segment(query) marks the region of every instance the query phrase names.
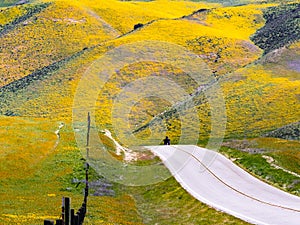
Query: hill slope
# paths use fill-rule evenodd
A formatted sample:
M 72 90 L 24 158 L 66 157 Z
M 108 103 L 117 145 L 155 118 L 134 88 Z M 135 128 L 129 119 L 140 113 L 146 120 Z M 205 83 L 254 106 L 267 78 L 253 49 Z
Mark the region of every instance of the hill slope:
M 296 123 L 290 124 L 283 127 L 277 129 L 273 131 L 266 134 L 264 135 L 267 137 L 273 137 L 286 139 L 291 140 L 300 140 L 300 122 L 298 122 Z
M 214 97 L 225 99 L 226 114 L 222 119 L 226 128 L 225 139 L 255 137 L 299 120 L 300 102 L 299 40 L 294 38 L 297 20 L 296 11 L 300 4 L 280 5 L 274 1 L 252 4 L 236 5 L 237 1 L 229 1 L 236 6 L 223 6 L 220 1 L 207 2 L 189 1 L 121 1 L 113 0 L 101 1 L 93 0 L 73 1 L 69 0 L 53 1 L 44 0 L 18 6 L 1 8 L 0 21 L 1 62 L 0 67 L 0 109 L 1 133 L 1 174 L 6 176 L 1 181 L 4 213 L 0 215 L 0 222 L 14 224 L 23 219 L 30 224 L 40 224 L 45 215 L 57 219 L 60 195 L 74 195 L 74 205 L 81 200 L 80 189 L 67 192 L 65 188 L 76 185 L 71 183 L 70 177 L 76 177 L 81 167 L 81 155 L 75 141 L 72 127 L 73 111 L 86 104 L 74 105 L 74 97 L 82 78 L 101 57 L 125 46 L 134 46 L 131 50 L 140 50 L 136 47 L 140 41 L 157 41 L 183 47 L 203 63 L 207 71 L 196 76 L 204 83 L 198 82 L 182 68 L 157 60 L 140 61 L 129 64 L 119 69 L 106 65 L 102 68 L 113 71 L 99 92 L 95 108 L 95 119 L 98 130 L 110 129 L 119 142 L 128 146 L 160 143 L 164 135 L 169 135 L 173 143 L 179 142 L 183 131 L 192 133 L 191 138 L 183 141 L 205 145 L 210 138 L 213 111 L 223 110 L 222 106 L 212 109 L 206 94 L 218 84 L 222 94 Z M 174 179 L 168 179 L 161 184 L 137 188 L 117 187 L 114 191 L 127 192 L 130 196 L 121 193 L 118 197 L 91 198 L 91 215 L 88 219 L 94 224 L 127 222 L 136 224 L 158 222 L 165 224 L 181 224 L 180 220 L 186 223 L 205 222 L 212 224 L 247 224 L 241 221 L 213 210 L 194 200 L 178 186 Z M 157 91 L 157 96 L 149 95 L 139 99 L 128 112 L 113 118 L 115 107 L 124 108 L 129 101 L 117 102 L 120 96 L 137 82 L 154 79 L 150 86 L 139 86 L 139 94 L 151 89 Z M 273 39 L 275 34 L 265 13 L 284 12 L 292 12 L 286 23 L 282 23 L 280 29 L 292 28 L 284 34 L 294 42 Z M 286 153 L 276 144 L 271 155 L 291 171 L 298 173 L 298 146 Z M 263 161 L 262 157 L 235 153 L 225 148 L 224 154 L 235 154 L 238 162 L 246 161 L 245 165 L 259 175 L 264 171 L 250 160 Z M 35 200 L 36 195 L 52 203 L 51 208 L 44 204 L 35 211 L 36 216 L 32 216 L 32 207 L 21 209 L 19 199 Z M 56 141 L 55 131 L 60 121 L 65 124 L 66 130 L 57 148 L 52 152 L 51 148 Z M 17 163 L 16 169 L 28 173 L 28 177 L 11 177 L 13 163 Z M 280 183 L 281 187 L 292 185 L 297 188 L 293 177 Z M 115 148 L 110 141 L 104 139 L 104 146 L 112 152 Z M 161 48 L 155 48 L 156 60 L 165 55 Z M 91 89 L 92 79 L 86 86 L 84 94 L 94 93 Z M 47 176 L 51 176 L 53 186 L 46 187 Z M 26 190 L 23 195 L 17 184 L 22 183 Z M 46 189 L 37 191 L 35 187 L 41 184 Z M 189 120 L 191 115 L 197 115 L 198 121 Z M 274 40 L 271 44 L 262 37 L 270 37 Z M 7 194 L 3 194 L 6 186 L 11 187 Z M 289 147 L 292 142 L 284 142 L 283 146 Z M 41 160 L 33 165 L 36 156 Z M 292 156 L 293 166 L 287 163 Z M 157 206 L 166 209 L 158 212 Z M 136 162 L 143 165 L 148 160 Z M 268 168 L 265 161 L 261 168 Z M 111 211 L 112 204 L 118 211 Z M 198 65 L 191 65 L 191 69 L 196 69 Z M 176 92 L 174 88 L 179 88 L 182 92 Z M 272 177 L 273 171 L 265 177 Z M 279 183 L 275 175 L 274 183 Z M 56 171 L 49 173 L 54 166 Z M 111 214 L 118 215 L 112 218 Z M 41 142 L 40 146 L 34 145 Z
M 255 43 L 257 45 L 261 48 L 265 50 L 265 53 L 275 50 L 294 42 L 300 40 L 300 4 L 293 4 L 284 5 L 277 7 L 272 7 L 264 11 L 264 18 L 266 19 L 266 23 L 264 27 L 258 30 L 255 35 L 251 38 Z
M 87 47 L 91 47 L 114 37 L 110 32 L 105 29 L 103 22 L 98 20 L 87 12 L 76 5 L 67 5 L 59 1 L 51 3 L 44 3 L 30 4 L 16 7 L 24 13 L 16 17 L 4 25 L 0 31 L 0 38 L 2 45 L 1 57 L 2 59 L 2 65 L 0 69 L 0 73 L 4 75 L 0 81 L 0 86 L 2 86 L 32 73 L 37 70 L 47 66 L 53 63 L 61 60 Z M 15 7 L 5 9 L 6 15 L 15 14 Z
M 278 77 L 293 76 L 298 76 L 298 71 L 290 67 L 298 62 L 290 59 L 292 53 L 295 60 L 298 56 L 297 44 L 292 45 L 286 52 L 284 58 L 280 55 L 275 66 L 268 60 L 261 61 L 263 66 L 252 65 L 245 69 L 241 68 L 256 61 L 263 53 L 249 39 L 254 32 L 263 26 L 262 11 L 269 5 L 256 5 L 210 9 L 197 11 L 185 17 L 171 18 L 187 11 L 180 11 L 174 7 L 172 16 L 162 19 L 156 19 L 152 14 L 151 23 L 129 33 L 116 38 L 115 34 L 110 33 L 114 28 L 107 29 L 103 21 L 96 18 L 83 6 L 76 3 L 56 2 L 37 15 L 38 20 L 30 25 L 22 26 L 18 25 L 2 38 L 7 40 L 8 49 L 3 52 L 9 52 L 18 45 L 18 41 L 12 44 L 16 30 L 21 29 L 23 37 L 31 29 L 40 28 L 46 20 L 56 31 L 51 35 L 57 35 L 60 39 L 53 39 L 53 45 L 43 40 L 43 30 L 39 33 L 40 37 L 36 40 L 27 38 L 28 46 L 16 53 L 12 52 L 20 64 L 18 69 L 10 69 L 16 62 L 7 54 L 2 69 L 2 74 L 9 74 L 2 77 L 3 85 L 19 78 L 28 76 L 27 81 L 21 80 L 2 88 L 1 93 L 1 114 L 11 115 L 32 116 L 71 119 L 73 99 L 81 75 L 93 61 L 113 47 L 144 40 L 160 40 L 182 45 L 200 56 L 204 62 L 208 64 L 212 73 L 212 77 L 225 77 L 220 80 L 223 88 L 222 92 L 227 103 L 227 136 L 253 136 L 295 121 L 298 117 L 298 82 L 289 81 Z M 106 84 L 109 89 L 105 91 L 111 94 L 101 96 L 101 108 L 98 112 L 98 117 L 101 124 L 109 124 L 110 109 L 112 105 L 112 100 L 118 93 L 117 88 L 121 88 L 139 77 L 146 77 L 152 74 L 158 76 L 165 73 L 167 79 L 173 79 L 175 83 L 182 83 L 180 79 L 189 79 L 182 77 L 183 73 L 163 65 L 150 63 L 146 65 L 141 64 L 133 67 L 125 68 L 115 74 L 116 78 Z M 150 99 L 149 103 L 143 102 L 135 111 L 141 111 L 133 116 L 133 127 L 141 126 L 151 120 L 152 116 L 164 111 L 165 107 L 159 107 Z M 201 94 L 194 97 L 202 125 L 202 139 L 206 139 L 210 128 L 209 110 L 202 100 Z M 196 91 L 198 87 L 189 84 L 181 86 L 191 94 Z M 54 12 L 63 10 L 64 14 L 60 15 L 62 19 L 55 19 Z M 86 36 L 87 29 L 97 30 L 98 35 L 91 34 Z M 102 13 L 99 17 L 104 15 L 100 5 L 95 5 L 96 12 Z M 44 45 L 52 52 L 50 58 L 44 51 Z M 249 110 L 254 113 L 252 117 L 245 116 L 244 112 Z M 145 4 L 154 4 L 152 7 L 157 7 L 163 3 L 157 2 L 158 6 L 154 3 L 140 3 L 141 7 Z M 28 47 L 32 49 L 33 53 L 23 55 Z M 123 78 L 133 75 L 131 79 L 122 84 Z M 75 30 L 82 32 L 78 37 L 73 35 Z M 81 30 L 85 23 L 94 24 Z M 79 13 L 76 18 L 70 13 L 74 11 Z M 197 4 L 193 3 L 190 13 L 196 8 Z M 142 105 L 148 106 L 153 105 L 145 111 Z M 110 7 L 120 7 L 118 2 Z M 174 120 L 169 122 L 176 127 Z M 108 32 L 111 36 L 102 36 Z M 178 131 L 174 130 L 174 139 Z M 274 93 L 277 88 L 282 91 Z M 265 104 L 267 97 L 269 106 Z M 81 23 L 79 17 L 84 18 Z M 60 35 L 62 28 L 64 35 Z M 168 73 L 174 74 L 172 78 Z M 133 22 L 128 28 L 133 27 Z M 17 40 L 22 40 L 21 35 Z M 285 121 L 277 118 L 285 118 Z M 35 46 L 40 46 L 37 50 Z M 264 117 L 268 114 L 269 118 Z M 39 48 L 43 49 L 42 53 Z

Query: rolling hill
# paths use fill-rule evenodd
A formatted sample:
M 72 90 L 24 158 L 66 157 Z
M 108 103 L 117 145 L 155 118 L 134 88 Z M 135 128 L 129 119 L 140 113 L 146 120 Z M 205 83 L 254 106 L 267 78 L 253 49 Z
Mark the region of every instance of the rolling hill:
M 0 223 L 15 224 L 22 221 L 26 224 L 41 224 L 44 218 L 58 218 L 60 199 L 63 195 L 71 195 L 75 205 L 80 203 L 82 184 L 77 188 L 70 180 L 83 177 L 81 149 L 75 138 L 74 113 L 88 103 L 75 101 L 79 95 L 84 97 L 96 93 L 95 103 L 92 110 L 95 116 L 95 124 L 104 145 L 112 153 L 116 147 L 100 130 L 109 129 L 120 143 L 129 147 L 161 143 L 165 135 L 169 135 L 173 143 L 190 143 L 204 146 L 212 140 L 226 139 L 226 144 L 220 151 L 237 162 L 241 166 L 269 182 L 299 196 L 298 178 L 289 174 L 279 177 L 263 157 L 267 155 L 274 158 L 279 165 L 292 172 L 299 173 L 299 142 L 273 138 L 285 138 L 293 125 L 299 123 L 300 113 L 300 72 L 299 1 L 179 1 L 158 0 L 154 1 L 82 0 L 36 0 L 15 5 L 18 1 L 2 1 L 0 5 L 0 137 L 2 145 L 0 149 L 1 171 L 0 190 L 1 202 Z M 116 196 L 91 196 L 90 214 L 86 220 L 92 224 L 153 224 L 157 222 L 164 224 L 206 224 L 247 224 L 242 221 L 210 208 L 190 196 L 171 178 L 158 184 L 144 187 L 126 187 L 111 181 Z M 165 58 L 167 53 L 179 59 L 181 49 L 192 59 L 199 63 L 188 63 L 190 72 L 201 68 L 201 73 L 189 74 L 179 61 L 172 64 Z M 98 68 L 97 63 L 104 59 L 130 60 L 138 52 L 142 59 L 149 51 L 155 59 L 138 60 L 117 68 L 119 61 Z M 243 139 L 265 152 L 257 154 L 251 154 L 236 145 L 236 139 Z M 102 71 L 111 72 L 105 80 L 91 80 L 81 85 L 84 78 L 91 71 L 98 75 Z M 141 165 L 152 163 L 152 156 L 142 151 L 137 163 Z M 54 134 L 61 123 L 60 139 Z M 94 171 L 91 179 L 100 179 L 98 174 Z M 78 128 L 78 134 L 85 135 L 85 129 Z M 125 49 L 131 53 L 118 56 Z M 131 105 L 129 112 L 125 111 L 127 105 Z M 296 140 L 300 134 L 293 132 Z M 266 133 L 271 134 L 269 138 L 263 137 Z M 33 207 L 40 198 L 39 206 Z M 223 124 L 217 127 L 216 121 Z M 123 157 L 114 155 L 118 159 Z

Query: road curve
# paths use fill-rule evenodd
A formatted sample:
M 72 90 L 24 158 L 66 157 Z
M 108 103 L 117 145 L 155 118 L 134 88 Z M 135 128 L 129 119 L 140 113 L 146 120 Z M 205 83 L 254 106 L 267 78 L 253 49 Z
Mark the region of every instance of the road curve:
M 300 225 L 300 198 L 280 190 L 257 179 L 237 166 L 224 156 L 216 152 L 192 145 L 172 145 L 170 146 L 147 146 L 152 152 L 161 158 L 166 166 L 179 183 L 193 196 L 197 199 L 217 209 L 225 212 L 253 224 L 274 225 Z

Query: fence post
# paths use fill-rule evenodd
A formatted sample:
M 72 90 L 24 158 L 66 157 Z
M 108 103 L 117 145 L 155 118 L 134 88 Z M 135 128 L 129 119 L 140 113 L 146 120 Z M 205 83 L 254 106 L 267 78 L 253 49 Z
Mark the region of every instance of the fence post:
M 62 201 L 62 211 L 61 218 L 62 216 L 63 225 L 64 225 L 65 217 L 65 200 L 63 196 Z
M 44 220 L 44 225 L 54 225 L 54 221 L 48 220 Z
M 64 217 L 65 215 L 64 225 L 70 225 L 70 198 L 68 197 L 64 197 Z
M 87 123 L 88 121 L 87 134 L 87 143 L 86 141 L 87 145 L 86 144 L 87 148 L 89 145 L 90 131 L 90 123 L 91 121 L 90 116 L 90 112 L 88 112 L 88 114 L 87 121 L 88 119 Z
M 74 217 L 74 225 L 79 225 L 79 217 L 77 213 Z
M 89 164 L 90 163 L 86 162 L 86 178 L 85 182 L 86 182 L 85 190 L 84 199 L 84 203 L 87 204 L 87 200 L 89 192 L 89 182 L 88 178 Z
M 90 116 L 90 112 L 88 112 L 87 123 L 88 121 L 87 127 L 88 125 L 87 130 L 87 134 L 86 151 L 86 172 L 85 170 L 86 174 L 85 173 L 86 177 L 86 181 L 85 179 L 86 184 L 85 191 L 84 199 L 84 203 L 88 204 L 87 203 L 88 191 L 89 187 L 88 178 L 89 165 L 88 161 L 89 155 L 89 147 L 90 131 L 91 121 Z
M 85 217 L 87 211 L 87 207 L 86 203 L 83 203 L 82 205 L 84 216 Z
M 82 217 L 80 208 L 77 213 L 78 217 L 78 224 L 80 224 L 81 225 Z
M 73 209 L 71 209 L 71 225 L 74 225 L 75 223 L 75 210 Z
M 79 210 L 80 214 L 79 213 L 80 217 L 79 220 L 80 224 L 82 224 L 84 219 L 83 207 L 82 209 L 82 206 Z
M 56 225 L 63 225 L 63 220 L 59 219 L 57 220 L 56 221 Z

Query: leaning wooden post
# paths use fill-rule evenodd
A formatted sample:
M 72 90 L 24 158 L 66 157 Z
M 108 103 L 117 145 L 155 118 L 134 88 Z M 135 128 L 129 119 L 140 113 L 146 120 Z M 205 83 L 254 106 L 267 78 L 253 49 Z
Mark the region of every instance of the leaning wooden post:
M 89 163 L 88 165 L 89 151 L 89 147 L 90 131 L 90 125 L 91 123 L 90 114 L 88 111 L 88 119 L 87 117 L 88 122 L 87 137 L 86 154 L 86 179 L 85 183 L 86 183 L 84 199 L 84 203 L 87 204 L 88 192 L 89 186 L 88 179 Z
M 84 199 L 84 203 L 87 204 L 88 192 L 89 190 L 88 177 L 89 164 L 86 162 L 86 182 L 85 180 L 86 184 L 85 191 Z
M 90 130 L 90 121 L 91 123 L 90 118 L 90 112 L 88 112 L 88 117 L 87 118 L 88 122 L 87 137 L 87 143 L 86 141 L 87 145 L 87 151 L 88 149 L 89 144 Z M 88 155 L 88 150 L 87 153 Z
M 68 197 L 64 197 L 64 225 L 70 225 L 70 198 Z
M 63 225 L 64 225 L 65 217 L 65 202 L 64 204 L 65 200 L 63 196 L 62 201 L 62 213 L 61 218 L 62 216 Z

